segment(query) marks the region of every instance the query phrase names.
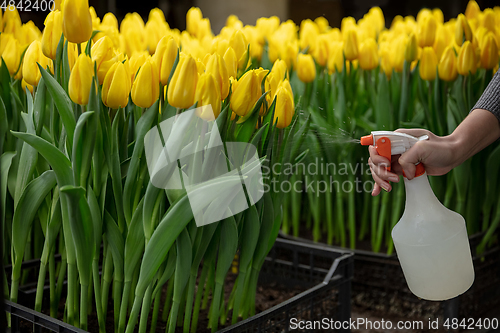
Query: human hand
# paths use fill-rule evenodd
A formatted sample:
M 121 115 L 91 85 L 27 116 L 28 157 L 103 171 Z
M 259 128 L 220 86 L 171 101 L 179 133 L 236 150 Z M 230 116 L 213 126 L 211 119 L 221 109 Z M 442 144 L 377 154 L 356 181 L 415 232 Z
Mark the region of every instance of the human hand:
M 389 192 L 392 188 L 389 181 L 395 182 L 399 182 L 399 176 L 404 172 L 408 180 L 414 179 L 416 169 L 415 165 L 419 162 L 423 164 L 428 175 L 443 175 L 450 171 L 456 164 L 456 158 L 454 151 L 456 144 L 452 136 L 440 137 L 427 130 L 421 129 L 399 129 L 395 132 L 405 133 L 417 137 L 424 135 L 428 135 L 429 139 L 417 142 L 413 147 L 406 152 L 400 155 L 393 155 L 391 161 L 379 155 L 374 146 L 369 146 L 370 157 L 368 161 L 375 184 L 372 194 L 374 197 L 380 193 L 381 188 Z M 391 171 L 385 170 L 390 162 Z

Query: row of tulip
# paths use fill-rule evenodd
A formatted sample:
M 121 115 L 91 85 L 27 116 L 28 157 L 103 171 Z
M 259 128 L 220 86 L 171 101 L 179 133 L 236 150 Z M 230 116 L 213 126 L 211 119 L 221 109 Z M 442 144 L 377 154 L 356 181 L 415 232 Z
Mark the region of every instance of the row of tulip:
M 286 176 L 279 173 L 279 165 L 299 162 L 306 155 L 300 153 L 301 141 L 309 127 L 309 118 L 295 113 L 295 103 L 286 63 L 280 60 L 264 69 L 253 62 L 243 32 L 236 28 L 226 43 L 200 57 L 180 39 L 197 40 L 196 31 L 176 32 L 170 30 L 161 11 L 152 10 L 146 28 L 137 14 L 129 14 L 122 22 L 119 34 L 115 17 L 107 13 L 101 23 L 86 0 L 66 0 L 49 13 L 42 34 L 30 23 L 22 24 L 14 7 L 3 13 L 1 24 L 0 111 L 1 193 L 5 262 L 12 264 L 11 287 L 5 291 L 13 301 L 17 301 L 19 287 L 29 276 L 20 270 L 23 260 L 40 258 L 35 310 L 41 311 L 45 280 L 48 270 L 50 295 L 50 314 L 56 317 L 65 279 L 67 283 L 64 321 L 87 330 L 87 316 L 95 308 L 100 331 L 134 332 L 138 323 L 139 332 L 155 331 L 162 306 L 168 332 L 174 332 L 179 323 L 184 332 L 196 332 L 200 310 L 208 307 L 209 329 L 215 331 L 219 325 L 255 314 L 255 297 L 259 271 L 278 234 L 282 218 L 282 193 L 267 191 L 256 205 L 218 222 L 198 227 L 195 221 L 199 214 L 213 212 L 216 203 L 233 201 L 232 188 L 243 181 L 239 176 L 221 176 L 190 188 L 189 193 L 203 197 L 193 212 L 187 190 L 160 190 L 153 185 L 148 169 L 145 142 L 146 133 L 168 119 L 176 119 L 172 133 L 162 133 L 162 139 L 173 159 L 191 144 L 201 145 L 204 154 L 180 167 L 182 174 L 196 175 L 211 168 L 216 155 L 205 144 L 204 138 L 220 135 L 222 142 L 249 142 L 256 148 L 261 164 L 274 171 L 264 177 L 264 184 L 286 181 Z M 229 299 L 224 296 L 224 285 L 236 253 L 239 257 L 238 274 Z M 194 108 L 198 117 L 213 125 L 212 130 L 181 120 L 180 115 Z M 105 327 L 109 293 L 112 297 L 114 328 Z M 255 164 L 241 166 L 242 177 L 247 177 L 246 169 L 255 168 Z M 170 178 L 176 165 L 172 164 L 164 170 Z M 187 132 L 192 136 L 195 130 L 201 132 L 189 143 Z M 192 9 L 188 14 L 188 22 L 195 22 L 190 17 L 200 10 Z M 62 263 L 56 266 L 54 256 L 61 253 Z M 154 32 L 158 38 L 143 44 Z M 26 38 L 26 27 L 32 28 L 33 34 Z M 166 283 L 167 291 L 162 305 L 162 291 Z
M 296 67 L 297 80 L 292 80 L 292 88 L 302 97 L 298 107 L 308 108 L 311 114 L 314 131 L 306 138 L 309 164 L 321 159 L 329 169 L 328 175 L 308 175 L 309 181 L 340 184 L 351 183 L 351 190 L 343 190 L 337 186 L 328 189 L 324 195 L 308 193 L 306 188 L 291 193 L 286 199 L 283 231 L 298 236 L 303 227 L 302 221 L 306 221 L 306 227 L 311 230 L 314 239 L 356 248 L 357 241 L 369 240 L 372 250 L 377 252 L 384 248 L 389 254 L 394 250 L 390 231 L 400 217 L 404 203 L 404 189 L 402 184 L 393 184 L 393 194 L 384 193 L 376 198 L 371 197 L 369 191 L 353 188 L 357 180 L 368 182 L 372 178 L 359 167 L 339 175 L 338 168 L 344 163 L 354 165 L 361 160 L 366 164 L 367 153 L 365 149 L 349 144 L 349 138 L 342 138 L 342 133 L 355 138 L 374 130 L 392 130 L 402 127 L 426 128 L 439 135 L 449 135 L 468 113 L 498 68 L 500 32 L 500 7 L 481 11 L 475 1 L 470 1 L 464 13 L 444 23 L 440 9 L 421 9 L 416 18 L 396 16 L 389 29 L 384 29 L 384 18 L 379 8 L 373 8 L 358 22 L 351 18 L 343 18 L 341 30 L 323 27 L 323 19 L 302 22 L 299 36 L 307 30 L 307 44 L 303 54 L 298 55 Z M 500 210 L 494 207 L 497 200 L 493 190 L 498 184 L 497 174 L 500 167 L 499 160 L 500 149 L 490 147 L 451 172 L 447 176 L 431 177 L 431 183 L 437 195 L 446 205 L 465 216 L 469 233 L 486 232 L 479 249 L 484 251 L 500 221 Z M 322 47 L 322 37 L 329 34 L 330 48 Z M 303 174 L 294 175 L 298 181 L 307 181 Z M 308 207 L 302 211 L 297 207 Z

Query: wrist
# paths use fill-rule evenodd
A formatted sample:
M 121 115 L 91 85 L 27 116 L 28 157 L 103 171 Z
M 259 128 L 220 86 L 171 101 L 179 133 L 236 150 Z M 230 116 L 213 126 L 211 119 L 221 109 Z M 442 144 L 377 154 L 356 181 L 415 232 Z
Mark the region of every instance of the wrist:
M 443 137 L 444 143 L 449 149 L 452 169 L 463 163 L 467 158 L 466 154 L 467 150 L 467 143 L 463 135 L 462 135 L 456 131 L 447 136 Z

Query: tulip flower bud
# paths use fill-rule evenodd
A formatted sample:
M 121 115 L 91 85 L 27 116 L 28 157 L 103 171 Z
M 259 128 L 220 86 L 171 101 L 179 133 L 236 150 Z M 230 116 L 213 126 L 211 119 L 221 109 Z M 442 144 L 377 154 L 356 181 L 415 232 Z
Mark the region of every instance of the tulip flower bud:
M 280 129 L 288 127 L 290 125 L 295 112 L 294 97 L 289 84 L 287 78 L 278 88 L 276 94 L 276 104 L 273 123 L 277 122 L 277 128 L 281 128 Z
M 468 20 L 477 18 L 480 15 L 481 11 L 479 6 L 476 1 L 472 0 L 468 2 L 465 12 L 465 16 Z
M 159 75 L 160 81 L 163 86 L 167 85 L 169 76 L 176 58 L 178 50 L 178 46 L 174 39 L 170 36 L 165 36 L 159 42 L 155 53 L 153 58 L 159 71 Z
M 311 55 L 299 53 L 297 61 L 297 74 L 300 80 L 306 83 L 313 82 L 316 76 L 316 69 L 315 65 L 314 60 Z
M 434 43 L 437 26 L 436 20 L 433 15 L 428 15 L 423 18 L 421 23 L 419 24 L 418 35 L 418 43 L 420 47 L 432 46 Z
M 467 19 L 463 14 L 459 14 L 457 18 L 455 29 L 455 42 L 460 46 L 462 45 L 464 41 L 472 41 L 472 31 Z
M 262 94 L 261 89 L 261 83 L 257 74 L 255 70 L 249 70 L 236 82 L 233 83 L 233 92 L 231 97 L 230 106 L 233 112 L 234 112 L 241 117 L 245 117 L 253 108 L 255 104 Z
M 265 90 L 270 92 L 266 95 L 266 99 L 268 103 L 272 103 L 278 87 L 282 80 L 276 72 L 271 71 L 271 73 L 266 77 L 265 84 Z
M 61 11 L 55 10 L 57 11 L 50 12 L 47 16 L 44 23 L 45 27 L 43 31 L 42 40 L 42 51 L 44 55 L 54 60 L 56 59 L 57 47 L 59 43 L 62 33 L 63 35 L 62 28 L 63 17 Z
M 12 34 L 17 36 L 22 25 L 22 23 L 17 7 L 9 4 L 5 10 L 3 20 L 5 25 L 3 28 L 3 32 Z M 1 5 L 4 6 L 6 5 Z
M 314 49 L 314 56 L 318 64 L 323 67 L 327 64 L 329 48 L 329 43 L 328 36 L 326 35 L 319 35 L 317 39 L 316 40 L 316 45 Z
M 225 63 L 222 57 L 217 53 L 215 53 L 210 56 L 206 65 L 206 71 L 212 74 L 218 86 L 220 91 L 221 99 L 224 100 L 228 96 L 229 90 L 229 78 Z
M 188 33 L 194 36 L 196 36 L 197 30 L 198 32 L 198 27 L 199 23 L 202 19 L 203 18 L 201 10 L 197 7 L 191 7 L 188 11 L 186 15 L 186 29 Z
M 405 53 L 408 41 L 406 36 L 405 35 L 401 35 L 401 36 L 397 38 L 393 41 L 392 45 L 392 49 L 390 52 L 391 65 L 393 69 L 397 72 L 402 72 L 405 58 Z
M 92 34 L 92 18 L 89 9 L 88 0 L 66 0 L 63 5 L 63 32 L 66 39 L 71 42 L 76 44 L 85 42 L 89 40 Z
M 314 21 L 316 24 L 320 33 L 324 33 L 327 32 L 330 27 L 329 24 L 328 20 L 323 16 L 318 16 Z
M 496 31 L 496 20 L 495 13 L 492 8 L 488 8 L 484 10 L 484 12 L 482 26 L 486 28 L 488 32 L 489 31 L 494 32 Z
M 122 108 L 127 106 L 131 87 L 129 68 L 121 62 L 115 62 L 106 74 L 102 88 L 102 99 L 104 104 L 109 107 L 115 109 Z
M 198 102 L 197 106 L 199 107 L 197 115 L 201 118 L 208 121 L 216 119 L 219 115 L 221 110 L 221 98 L 219 86 L 211 72 L 206 72 L 199 76 L 195 97 L 195 101 Z M 206 106 L 211 106 L 211 109 Z
M 8 42 L 1 56 L 3 59 L 11 76 L 15 75 L 19 69 L 21 53 L 19 42 L 15 38 L 11 38 Z
M 159 97 L 159 80 L 158 71 L 155 63 L 152 58 L 148 58 L 142 66 L 139 71 L 134 81 L 131 92 L 132 100 L 136 105 L 143 108 L 150 108 Z
M 444 51 L 438 66 L 438 71 L 440 79 L 447 81 L 452 81 L 456 79 L 457 75 L 457 68 L 456 61 L 457 63 L 455 52 L 452 46 L 448 46 Z
M 431 81 L 435 79 L 436 75 L 437 60 L 435 52 L 432 47 L 427 46 L 423 48 L 422 55 L 420 61 L 419 73 L 421 78 L 424 80 Z
M 443 13 L 440 8 L 436 8 L 432 10 L 432 13 L 438 25 L 442 25 L 444 22 L 444 17 Z
M 301 22 L 299 34 L 299 44 L 301 51 L 309 48 L 307 52 L 314 53 L 318 36 L 319 34 L 319 30 L 317 26 L 314 22 L 309 19 L 306 19 Z
M 237 77 L 238 62 L 236 57 L 236 53 L 232 47 L 228 47 L 226 51 L 223 56 L 226 67 L 228 73 L 228 77 L 232 77 L 236 79 Z
M 23 78 L 26 82 L 32 86 L 37 86 L 39 81 L 41 77 L 41 74 L 37 62 L 45 69 L 49 66 L 50 59 L 44 56 L 42 52 L 42 47 L 40 41 L 36 40 L 37 41 L 32 42 L 28 48 L 25 53 L 24 58 L 22 69 Z
M 331 45 L 330 52 L 330 56 L 328 62 L 328 68 L 329 74 L 331 74 L 335 72 L 339 73 L 343 71 L 344 61 L 343 46 L 343 42 L 339 41 L 335 42 L 334 41 Z
M 467 76 L 471 73 L 471 74 L 475 74 L 477 69 L 477 61 L 475 51 L 473 45 L 467 40 L 462 46 L 459 53 L 457 65 L 457 69 L 458 73 L 462 75 Z
M 238 60 L 238 69 L 245 69 L 247 65 L 247 60 L 250 60 L 248 56 L 248 43 L 245 36 L 240 30 L 236 30 L 232 35 L 230 39 L 229 44 L 235 52 L 236 56 Z
M 371 70 L 377 67 L 379 63 L 378 48 L 376 41 L 372 38 L 368 38 L 361 44 L 359 52 L 359 64 L 362 69 L 367 70 Z
M 72 101 L 80 105 L 84 105 L 88 104 L 90 89 L 91 89 L 93 74 L 93 63 L 90 57 L 82 52 L 77 59 L 70 76 L 69 83 L 69 95 Z
M 168 31 L 167 30 L 167 24 L 160 21 L 154 20 L 148 20 L 145 26 L 145 36 L 147 48 L 150 54 L 153 55 L 156 51 L 158 44 L 162 37 L 167 35 Z
M 92 60 L 96 63 L 97 69 L 97 73 L 99 84 L 103 83 L 106 75 L 111 66 L 115 63 L 114 59 L 115 53 L 114 55 L 113 43 L 108 36 L 105 36 L 100 39 L 92 46 L 91 50 Z
M 499 49 L 495 37 L 492 32 L 488 32 L 484 38 L 482 43 L 480 60 L 481 58 L 481 65 L 483 68 L 491 70 L 497 66 L 499 62 Z
M 359 51 L 358 48 L 357 34 L 355 30 L 351 29 L 347 31 L 344 42 L 344 55 L 347 60 L 351 61 L 357 59 Z
M 131 83 L 133 83 L 138 72 L 138 71 L 143 65 L 149 57 L 149 55 L 147 51 L 142 51 L 144 52 L 140 52 L 136 53 L 128 60 L 131 77 Z
M 30 92 L 32 95 L 33 93 L 33 89 L 34 89 L 32 85 L 28 84 L 24 79 L 22 79 L 22 83 L 21 84 L 23 91 L 26 91 L 26 87 Z
M 408 62 L 412 62 L 418 58 L 418 50 L 416 37 L 414 33 L 412 33 L 409 37 L 408 43 L 407 43 L 405 51 L 405 60 Z
M 194 104 L 195 95 L 198 79 L 198 75 L 196 61 L 192 56 L 181 53 L 180 58 L 170 83 L 167 94 L 169 104 L 178 108 L 188 108 Z

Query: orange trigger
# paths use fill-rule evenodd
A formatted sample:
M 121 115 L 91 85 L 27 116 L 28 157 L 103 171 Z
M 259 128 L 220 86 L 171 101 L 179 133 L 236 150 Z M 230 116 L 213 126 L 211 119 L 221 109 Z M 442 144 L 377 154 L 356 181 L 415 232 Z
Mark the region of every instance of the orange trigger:
M 378 139 L 377 138 L 375 147 L 379 155 L 383 156 L 389 160 L 389 166 L 385 168 L 388 171 L 392 170 L 391 169 L 390 165 L 391 161 L 391 142 L 389 138 L 387 137 L 382 137 Z

